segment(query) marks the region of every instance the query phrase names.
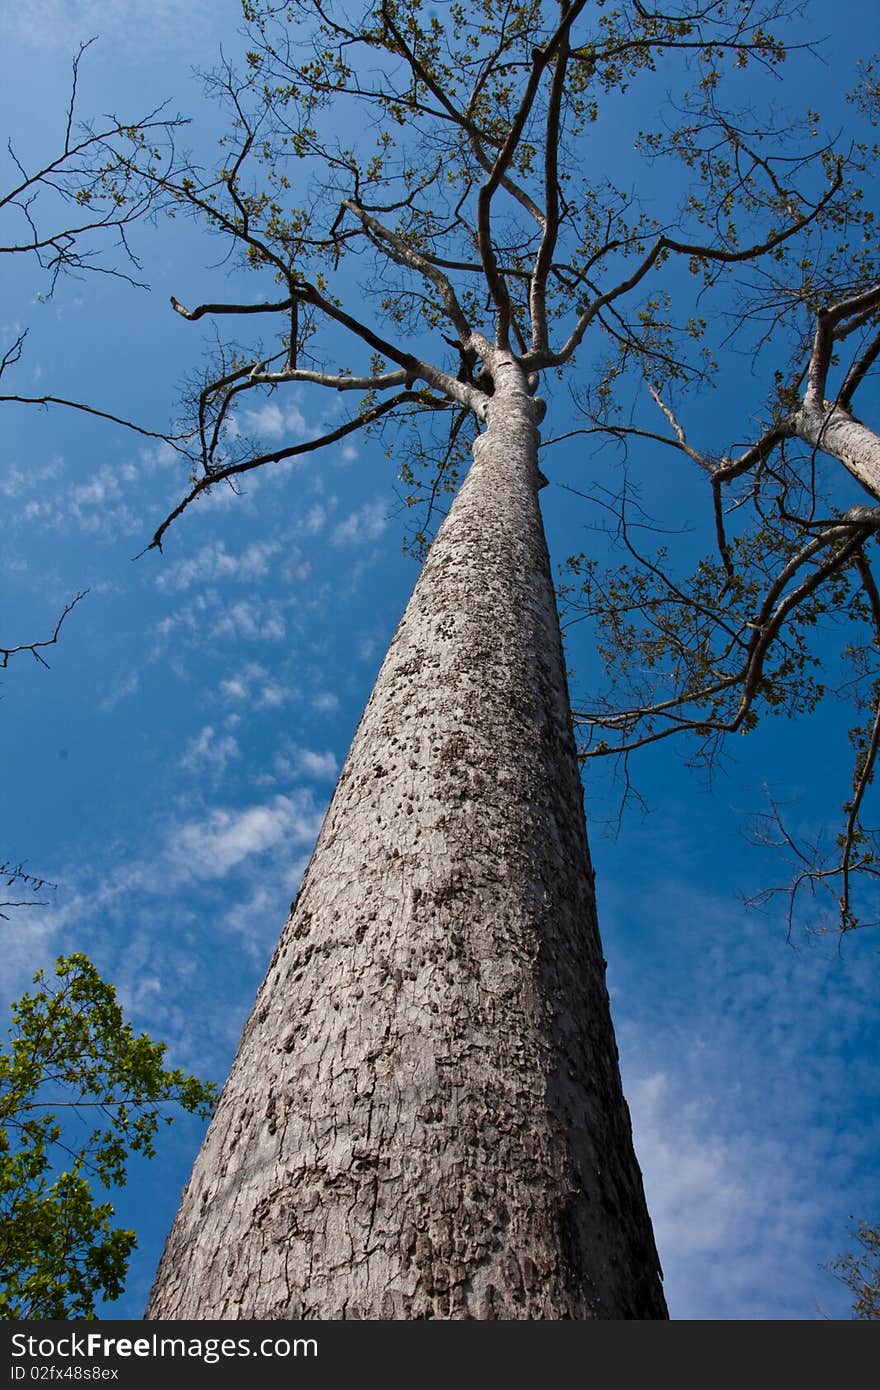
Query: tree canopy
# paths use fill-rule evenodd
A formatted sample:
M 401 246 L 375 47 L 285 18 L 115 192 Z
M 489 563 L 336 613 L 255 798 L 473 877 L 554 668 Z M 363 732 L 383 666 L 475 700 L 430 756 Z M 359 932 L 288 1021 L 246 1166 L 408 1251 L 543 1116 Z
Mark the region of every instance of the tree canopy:
M 711 766 L 727 735 L 747 732 L 764 713 L 798 716 L 843 687 L 855 708 L 855 759 L 841 826 L 828 851 L 796 841 L 774 799 L 759 828 L 793 855 L 792 916 L 802 890 L 829 895 L 831 915 L 845 931 L 865 920 L 857 883 L 874 878 L 876 847 L 866 806 L 880 737 L 874 656 L 880 607 L 872 566 L 879 478 L 876 434 L 853 415 L 854 401 L 870 394 L 880 300 L 873 208 L 863 185 L 875 153 L 866 141 L 832 140 L 817 110 L 774 112 L 771 79 L 798 54 L 785 5 L 686 0 L 670 11 L 576 3 L 427 8 L 386 3 L 357 7 L 245 3 L 250 42 L 243 73 L 223 66 L 209 80 L 231 115 L 222 167 L 158 182 L 249 266 L 269 292 L 246 302 L 171 303 L 186 320 L 265 326 L 270 339 L 222 341 L 218 361 L 195 383 L 191 488 L 155 531 L 154 548 L 185 509 L 218 484 L 395 422 L 394 448 L 410 505 L 422 508 L 413 543 L 423 549 L 445 494 L 454 488 L 493 389 L 493 351 L 511 352 L 545 409 L 548 439 L 593 434 L 629 447 L 628 478 L 613 506 L 625 563 L 609 571 L 594 555 L 572 555 L 567 597 L 578 613 L 596 620 L 609 684 L 578 716 L 586 756 L 618 756 L 682 732 L 696 738 L 695 762 Z M 689 575 L 677 552 L 645 548 L 632 512 L 635 445 L 652 466 L 671 468 L 674 449 L 705 476 L 713 549 Z M 239 416 L 248 399 L 287 387 L 349 392 L 357 402 L 331 430 L 268 451 L 242 433 Z M 695 443 L 686 429 L 687 401 L 710 388 L 730 352 L 753 352 L 764 399 L 751 403 L 753 440 L 737 448 Z M 853 672 L 843 686 L 820 678 L 830 614 Z M 560 381 L 568 380 L 585 422 L 574 430 L 553 430 Z M 856 97 L 869 119 L 875 114 L 876 83 L 869 65 Z M 596 149 L 607 140 L 621 143 L 618 181 Z

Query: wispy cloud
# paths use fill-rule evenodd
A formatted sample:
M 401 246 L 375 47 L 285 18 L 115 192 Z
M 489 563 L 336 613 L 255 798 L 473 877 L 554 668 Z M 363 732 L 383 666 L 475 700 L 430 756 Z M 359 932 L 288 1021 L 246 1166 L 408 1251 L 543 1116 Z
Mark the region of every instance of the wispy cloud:
M 201 812 L 165 810 L 144 824 L 135 852 L 123 841 L 99 847 L 91 864 L 78 862 L 52 867 L 61 887 L 50 904 L 4 925 L 3 994 L 11 998 L 29 984 L 34 970 L 74 943 L 92 956 L 130 1002 L 141 1001 L 151 1029 L 186 1052 L 188 1038 L 203 1060 L 214 1010 L 203 999 L 197 1026 L 188 1003 L 194 977 L 204 972 L 204 952 L 215 953 L 217 924 L 241 933 L 244 918 L 250 921 L 255 950 L 265 952 L 277 935 L 320 827 L 324 809 L 310 788 L 301 787 L 246 805 L 206 805 Z M 226 994 L 217 1002 L 229 1044 L 234 1042 L 256 980 L 242 982 L 226 981 Z M 234 997 L 240 1009 L 230 1025 L 227 1015 Z M 205 922 L 211 922 L 211 943 L 205 938 Z M 259 902 L 267 909 L 257 924 Z
M 100 709 L 107 711 L 113 710 L 119 703 L 137 693 L 140 687 L 140 679 L 137 671 L 132 671 L 127 675 L 116 680 L 107 693 L 100 701 Z
M 213 808 L 203 817 L 178 826 L 170 853 L 171 860 L 179 876 L 205 879 L 222 878 L 249 856 L 259 855 L 281 843 L 298 846 L 309 845 L 317 838 L 321 817 L 307 792 L 289 796 L 277 795 L 269 802 L 240 809 Z
M 222 541 L 203 546 L 194 556 L 174 563 L 158 572 L 155 579 L 156 587 L 163 592 L 185 591 L 194 585 L 226 580 L 248 583 L 263 579 L 270 574 L 272 562 L 282 550 L 281 540 L 254 541 L 237 554 L 229 553 Z
M 164 54 L 169 47 L 185 39 L 195 50 L 200 42 L 209 44 L 223 37 L 223 21 L 228 23 L 235 11 L 214 0 L 189 0 L 185 6 L 178 0 L 152 0 L 149 5 L 133 5 L 130 0 L 30 0 L 27 5 L 4 7 L 0 22 L 0 34 L 42 49 L 60 49 L 74 53 L 84 35 L 101 34 L 101 51 L 107 56 L 112 45 L 117 51 L 136 50 L 141 58 L 145 53 Z
M 274 767 L 278 776 L 290 779 L 297 777 L 303 777 L 320 781 L 335 780 L 339 766 L 336 756 L 330 750 L 320 751 L 290 744 L 276 757 Z
M 303 413 L 294 401 L 288 400 L 279 403 L 277 398 L 266 401 L 255 408 L 243 410 L 240 416 L 241 422 L 248 433 L 263 437 L 268 440 L 280 440 L 285 437 L 295 441 L 309 436 L 310 431 Z
M 848 959 L 808 939 L 797 952 L 786 945 L 784 925 L 749 919 L 733 900 L 699 891 L 686 878 L 640 883 L 636 872 L 627 883 L 600 878 L 613 1010 L 636 1143 L 673 1316 L 732 1319 L 840 1317 L 840 1290 L 824 1266 L 845 1243 L 852 1211 L 871 1204 L 865 1182 L 880 1140 L 880 1079 L 863 1063 L 846 1063 L 847 1037 L 859 1038 L 861 1058 L 870 1032 L 880 1033 L 867 952 L 854 941 Z M 675 988 L 670 988 L 670 962 L 676 962 Z M 822 1197 L 815 1191 L 821 1173 Z
M 300 534 L 311 536 L 316 536 L 324 529 L 328 518 L 328 506 L 319 502 L 314 504 L 297 520 L 297 529 Z
M 120 534 L 131 535 L 143 529 L 143 521 L 134 504 L 129 485 L 131 476 L 127 466 L 113 467 L 105 464 L 83 480 L 47 492 L 46 484 L 56 479 L 63 469 L 63 460 L 56 458 L 32 471 L 20 469 L 14 465 L 6 470 L 0 483 L 0 493 L 17 501 L 11 516 L 12 521 L 38 525 L 46 529 L 63 533 L 73 530 L 113 540 Z
M 190 741 L 181 760 L 181 767 L 188 770 L 205 769 L 216 777 L 220 777 L 230 761 L 241 756 L 237 740 L 230 733 L 218 733 L 212 725 L 205 725 L 194 739 Z
M 388 526 L 387 503 L 380 498 L 365 504 L 340 522 L 335 526 L 332 535 L 333 544 L 341 547 L 356 546 L 367 544 L 377 540 Z
M 270 677 L 266 668 L 256 661 L 244 664 L 221 682 L 218 693 L 225 703 L 235 705 L 245 704 L 254 709 L 277 709 L 298 699 L 300 695 L 298 688 L 275 677 Z
M 312 698 L 311 703 L 313 708 L 320 713 L 331 713 L 337 710 L 340 704 L 338 696 L 334 692 L 327 690 L 323 690 L 316 693 Z
M 46 483 L 56 480 L 64 469 L 64 460 L 57 455 L 47 462 L 23 469 L 12 463 L 6 466 L 0 475 L 0 495 L 11 499 L 20 497 L 37 489 L 44 489 Z
M 286 626 L 281 603 L 275 599 L 264 602 L 253 598 L 239 600 L 227 606 L 213 624 L 210 634 L 216 638 L 239 638 L 249 641 L 281 641 L 286 635 Z

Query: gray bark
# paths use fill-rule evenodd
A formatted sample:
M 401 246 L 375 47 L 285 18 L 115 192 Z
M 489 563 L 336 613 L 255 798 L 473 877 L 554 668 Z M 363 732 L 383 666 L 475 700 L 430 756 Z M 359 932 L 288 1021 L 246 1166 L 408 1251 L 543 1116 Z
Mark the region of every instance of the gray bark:
M 611 1026 L 555 601 L 538 502 L 535 407 L 513 362 L 495 372 L 496 389 L 472 467 L 436 539 L 358 728 L 299 894 L 268 971 L 165 1249 L 146 1317 L 180 1319 L 661 1318 L 667 1315 Z
M 880 437 L 835 403 L 825 401 L 820 406 L 804 404 L 794 417 L 794 432 L 805 442 L 838 459 L 850 473 L 876 500 L 880 500 Z

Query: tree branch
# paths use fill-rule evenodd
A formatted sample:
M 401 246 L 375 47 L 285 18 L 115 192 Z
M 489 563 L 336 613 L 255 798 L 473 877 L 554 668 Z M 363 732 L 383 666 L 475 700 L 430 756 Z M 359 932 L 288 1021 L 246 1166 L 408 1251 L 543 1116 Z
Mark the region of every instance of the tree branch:
M 29 652 L 38 663 L 48 668 L 48 663 L 41 654 L 42 650 L 57 643 L 63 623 L 70 613 L 89 591 L 85 590 L 76 594 L 74 598 L 65 607 L 57 621 L 51 637 L 42 641 L 22 644 L 10 648 L 0 647 L 0 670 L 8 667 L 11 658 L 24 652 Z

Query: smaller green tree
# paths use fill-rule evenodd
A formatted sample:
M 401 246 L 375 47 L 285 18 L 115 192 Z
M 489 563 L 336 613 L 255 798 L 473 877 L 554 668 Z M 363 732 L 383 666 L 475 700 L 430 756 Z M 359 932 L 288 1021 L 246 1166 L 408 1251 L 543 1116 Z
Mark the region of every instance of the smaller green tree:
M 134 1231 L 113 1227 L 114 1206 L 103 1198 L 108 1189 L 125 1185 L 129 1155 L 139 1153 L 152 1158 L 159 1125 L 173 1121 L 167 1105 L 204 1117 L 211 1112 L 215 1090 L 213 1084 L 164 1066 L 166 1047 L 146 1034 L 134 1035 L 112 988 L 82 953 L 56 959 L 54 981 L 41 970 L 34 977 L 35 990 L 13 1003 L 9 1047 L 0 1053 L 0 1317 L 7 1319 L 94 1319 L 96 1299 L 120 1296 L 136 1239 Z
M 880 1320 L 880 1223 L 873 1226 L 866 1221 L 860 1221 L 854 1233 L 861 1249 L 831 1262 L 831 1268 L 837 1276 L 849 1289 L 853 1297 L 853 1318 L 859 1320 Z

